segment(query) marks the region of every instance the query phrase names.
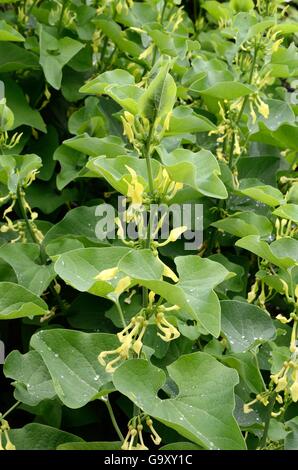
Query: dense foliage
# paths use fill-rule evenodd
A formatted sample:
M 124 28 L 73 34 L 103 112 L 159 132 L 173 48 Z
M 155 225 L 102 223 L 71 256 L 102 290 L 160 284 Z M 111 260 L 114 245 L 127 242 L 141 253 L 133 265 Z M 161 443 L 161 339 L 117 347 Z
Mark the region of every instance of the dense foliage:
M 0 387 L 0 449 L 298 449 L 298 362 L 297 353 L 298 295 L 298 163 L 297 87 L 298 66 L 296 5 L 280 0 L 233 0 L 223 3 L 212 1 L 151 0 L 140 2 L 129 0 L 0 0 L 0 199 L 2 212 L 0 235 L 0 354 L 5 347 L 6 356 Z M 187 237 L 202 221 L 199 210 L 203 206 L 203 243 Z M 161 204 L 165 210 L 154 227 L 152 204 Z M 189 210 L 189 220 L 175 223 L 175 211 Z M 114 207 L 116 213 L 103 223 L 103 212 Z M 128 237 L 123 223 L 133 226 L 135 237 Z M 160 237 L 167 220 L 171 224 L 167 238 Z M 126 196 L 125 206 L 119 206 L 119 196 Z

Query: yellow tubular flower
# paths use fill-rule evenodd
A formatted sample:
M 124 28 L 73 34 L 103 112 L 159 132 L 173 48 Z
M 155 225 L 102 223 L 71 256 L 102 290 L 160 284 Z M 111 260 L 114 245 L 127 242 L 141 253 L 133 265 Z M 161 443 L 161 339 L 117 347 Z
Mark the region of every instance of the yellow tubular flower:
M 277 385 L 276 389 L 274 390 L 277 392 L 284 391 L 286 389 L 288 381 L 287 380 L 287 376 L 285 375 L 279 379 Z
M 142 205 L 143 201 L 144 187 L 138 180 L 138 177 L 136 173 L 133 169 L 126 165 L 125 165 L 131 176 L 131 183 L 126 182 L 128 187 L 127 192 L 127 197 L 131 199 L 132 204 L 138 205 Z
M 131 281 L 131 278 L 128 276 L 126 276 L 119 280 L 119 281 L 116 287 L 113 292 L 117 297 L 121 295 L 130 285 Z
M 8 422 L 4 419 L 0 419 L 0 450 L 4 450 L 3 445 L 2 437 L 3 435 L 4 434 L 6 442 L 5 446 L 5 450 L 16 450 L 16 448 L 14 444 L 11 441 L 8 433 L 10 429 Z
M 161 438 L 156 431 L 153 426 L 153 422 L 151 418 L 148 416 L 146 419 L 146 423 L 150 430 L 152 434 L 150 436 L 155 445 L 159 445 L 160 444 L 162 439 Z
M 255 399 L 248 403 L 243 405 L 243 412 L 246 414 L 248 414 L 254 410 L 250 407 L 258 401 L 256 397 Z
M 157 244 L 159 245 L 157 246 L 162 247 L 168 244 L 169 243 L 174 242 L 187 230 L 187 226 L 182 226 L 172 229 L 171 231 L 168 238 L 163 242 Z
M 142 424 L 138 424 L 137 427 L 138 435 L 140 443 L 138 446 L 139 450 L 148 450 L 148 449 L 145 445 L 143 439 L 142 430 L 143 432 L 143 426 Z
M 249 103 L 250 113 L 250 115 L 252 119 L 252 123 L 255 124 L 257 120 L 257 117 L 255 111 L 253 107 L 253 104 L 251 100 Z
M 123 135 L 126 135 L 130 143 L 133 143 L 134 141 L 134 135 L 132 127 L 125 119 L 122 115 L 121 117 L 121 119 L 123 126 Z
M 265 406 L 267 406 L 269 402 L 269 398 L 268 394 L 258 394 L 256 397 L 258 401 L 259 401 Z
M 128 427 L 128 431 L 123 443 L 121 447 L 122 450 L 128 450 L 128 442 L 131 436 L 131 432 L 133 428 L 133 426 L 129 425 Z
M 151 309 L 155 300 L 155 293 L 152 291 L 150 291 L 148 295 L 149 303 L 149 305 L 148 305 L 150 309 Z
M 298 363 L 293 363 L 293 367 L 294 369 L 291 377 L 293 381 L 293 383 L 289 389 L 290 391 L 293 402 L 297 402 L 298 400 Z
M 292 353 L 296 352 L 297 347 L 296 346 L 297 328 L 297 325 L 298 321 L 296 320 L 295 320 L 293 325 L 291 337 L 290 350 L 291 354 Z
M 133 446 L 134 440 L 138 433 L 136 429 L 133 428 L 131 431 L 130 444 L 129 442 L 128 450 L 132 450 L 133 448 Z
M 282 412 L 282 410 L 278 411 L 280 412 L 271 412 L 271 416 L 275 418 L 276 417 L 280 416 Z
M 114 267 L 102 271 L 93 279 L 104 281 L 108 281 L 113 279 L 116 275 L 119 270 L 118 267 Z
M 16 446 L 11 442 L 8 434 L 8 430 L 4 430 L 5 437 L 6 439 L 6 443 L 5 450 L 16 450 Z
M 286 324 L 292 321 L 290 320 L 292 319 L 288 319 L 284 316 L 280 314 L 279 313 L 276 317 L 276 319 L 280 321 L 282 324 Z
M 163 341 L 168 342 L 178 338 L 180 336 L 180 332 L 173 325 L 167 321 L 164 315 L 164 313 L 159 311 L 156 315 L 155 319 L 158 329 L 162 332 L 157 334 Z
M 145 59 L 150 56 L 153 51 L 154 47 L 154 46 L 153 42 L 149 47 L 144 50 L 139 56 L 139 58 L 140 60 Z
M 179 279 L 176 275 L 167 265 L 163 263 L 163 276 L 167 277 L 173 280 L 175 283 L 179 281 Z
M 142 340 L 146 330 L 148 323 L 145 319 L 145 321 L 143 321 L 143 325 L 141 331 L 138 336 L 137 340 L 134 343 L 132 348 L 136 353 L 139 356 L 143 346 Z
M 258 96 L 256 100 L 256 105 L 258 109 L 258 110 L 262 116 L 266 119 L 268 119 L 269 115 L 269 108 L 268 104 L 267 104 Z

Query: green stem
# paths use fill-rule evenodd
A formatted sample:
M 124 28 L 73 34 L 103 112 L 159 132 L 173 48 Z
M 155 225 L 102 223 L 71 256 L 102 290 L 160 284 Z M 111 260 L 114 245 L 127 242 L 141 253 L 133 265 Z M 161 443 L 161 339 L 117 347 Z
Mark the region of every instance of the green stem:
M 249 76 L 247 84 L 250 85 L 252 82 L 253 75 L 255 67 L 258 50 L 258 48 L 257 44 L 255 44 L 254 53 L 253 59 Z M 238 126 L 242 117 L 242 115 L 246 106 L 249 96 L 250 95 L 246 95 L 243 100 L 243 102 L 236 120 L 234 125 Z M 229 156 L 229 166 L 232 170 L 233 166 L 233 155 L 235 140 L 235 133 L 233 133 Z
M 104 61 L 104 65 L 102 70 L 101 73 L 103 73 L 107 70 L 108 66 L 111 66 L 112 64 L 112 60 L 115 53 L 117 49 L 116 45 L 113 50 L 112 51 L 112 52 L 106 61 Z
M 267 411 L 267 415 L 266 417 L 264 431 L 261 439 L 260 442 L 259 448 L 262 449 L 266 446 L 267 436 L 268 434 L 271 417 L 271 413 L 273 409 L 275 401 L 276 395 L 276 394 L 277 393 L 273 392 L 269 399 L 269 401 Z
M 3 419 L 11 413 L 14 409 L 18 407 L 21 403 L 20 401 L 17 401 L 13 406 L 6 411 L 3 415 L 1 413 L 0 415 L 0 419 Z
M 151 143 L 153 135 L 154 129 L 154 124 L 155 118 L 151 124 L 146 144 L 144 147 L 143 156 L 146 160 L 146 165 L 147 169 L 148 179 L 150 195 L 153 196 L 154 192 L 154 183 L 152 170 L 151 159 Z M 151 234 L 151 215 L 149 212 L 146 240 L 145 244 L 146 248 L 150 248 Z M 143 305 L 145 308 L 148 304 L 148 290 L 145 286 L 142 289 L 142 297 Z
M 119 438 L 122 442 L 124 441 L 124 437 L 119 427 L 114 414 L 113 409 L 109 401 L 108 397 L 106 397 L 106 399 L 102 401 L 104 401 L 107 407 L 112 423 L 115 430 Z
M 57 27 L 58 35 L 60 35 L 62 27 L 63 18 L 65 10 L 67 6 L 68 0 L 64 0 L 63 3 L 62 8 L 59 19 L 58 25 Z
M 115 302 L 116 306 L 117 309 L 123 326 L 125 328 L 127 326 L 124 316 L 121 306 L 119 302 L 119 300 Z
M 197 0 L 193 0 L 193 6 L 194 22 L 194 27 L 196 31 L 196 22 L 198 14 L 197 7 Z
M 153 123 L 150 127 L 150 128 L 147 141 L 143 152 L 143 156 L 146 160 L 147 172 L 148 176 L 149 190 L 152 197 L 154 193 L 154 186 L 152 169 L 151 162 L 151 143 L 153 135 L 154 129 L 154 125 Z
M 108 43 L 108 38 L 109 37 L 105 36 L 102 49 L 101 51 L 100 60 L 101 65 L 102 63 L 101 68 L 102 72 L 103 71 L 105 66 L 104 58 Z
M 160 20 L 160 23 L 162 26 L 163 22 L 165 13 L 167 4 L 167 0 L 164 0 L 163 8 L 162 8 Z M 155 63 L 156 59 L 157 51 L 157 47 L 158 46 L 154 45 L 152 58 L 152 62 L 151 67 L 153 67 Z
M 135 404 L 133 404 L 133 416 L 138 416 L 140 413 L 140 408 Z

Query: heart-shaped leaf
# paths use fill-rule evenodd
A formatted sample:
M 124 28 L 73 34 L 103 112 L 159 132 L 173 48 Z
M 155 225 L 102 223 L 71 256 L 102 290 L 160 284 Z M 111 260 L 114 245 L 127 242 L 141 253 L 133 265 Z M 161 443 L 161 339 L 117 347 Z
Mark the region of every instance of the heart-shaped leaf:
M 124 363 L 114 372 L 113 381 L 116 389 L 131 399 L 134 403 L 151 416 L 177 431 L 181 435 L 201 446 L 208 449 L 245 449 L 245 443 L 240 431 L 232 414 L 235 405 L 234 401 L 233 388 L 238 383 L 237 373 L 232 369 L 228 369 L 207 353 L 199 352 L 183 356 L 168 367 L 168 373 L 180 391 L 176 397 L 163 400 L 158 397 L 157 393 L 164 383 L 166 377 L 163 371 L 144 360 L 131 360 Z

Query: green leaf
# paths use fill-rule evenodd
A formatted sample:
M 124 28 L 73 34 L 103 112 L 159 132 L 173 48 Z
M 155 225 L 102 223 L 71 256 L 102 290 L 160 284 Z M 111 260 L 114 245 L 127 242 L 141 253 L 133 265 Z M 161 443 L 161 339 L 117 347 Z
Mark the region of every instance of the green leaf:
M 116 389 L 131 399 L 134 403 L 151 416 L 169 427 L 174 429 L 180 434 L 195 443 L 207 449 L 245 449 L 245 444 L 240 431 L 232 414 L 235 405 L 233 390 L 238 381 L 236 371 L 230 370 L 219 363 L 211 356 L 205 353 L 199 352 L 182 356 L 167 368 L 171 378 L 176 384 L 180 393 L 174 398 L 162 400 L 156 395 L 163 385 L 166 377 L 164 372 L 144 360 L 129 360 L 122 364 L 114 373 L 113 380 Z
M 258 128 L 261 129 L 265 128 L 271 131 L 275 131 L 284 124 L 295 124 L 295 115 L 290 105 L 284 101 L 272 99 L 266 99 L 266 102 L 269 107 L 269 116 L 265 118 L 263 115 L 258 112 L 257 115 L 257 122 L 249 125 L 251 133 L 256 132 Z
M 245 279 L 246 273 L 244 267 L 239 264 L 232 262 L 226 257 L 220 253 L 218 253 L 207 257 L 211 260 L 217 262 L 221 264 L 229 271 L 235 273 L 235 276 L 228 279 L 216 287 L 216 292 L 225 295 L 230 291 L 235 292 L 242 292 L 245 287 Z M 238 261 L 237 259 L 234 261 Z
M 173 443 L 167 444 L 159 448 L 159 450 L 167 451 L 170 450 L 174 450 L 178 451 L 185 450 L 200 450 L 203 448 L 191 442 L 177 442 Z
M 230 354 L 221 356 L 219 359 L 222 363 L 234 369 L 238 372 L 240 378 L 242 379 L 240 385 L 249 392 L 257 394 L 263 392 L 265 389 L 265 384 L 259 369 L 259 366 L 256 355 L 250 351 L 245 352 L 237 353 L 230 353 Z
M 241 239 L 236 242 L 236 246 L 238 246 L 254 253 L 258 256 L 274 264 L 279 267 L 287 269 L 295 265 L 295 259 L 292 259 L 293 254 L 298 253 L 297 247 L 298 241 L 296 240 L 287 238 L 282 241 L 282 239 L 274 241 L 270 245 L 266 242 L 261 240 L 259 236 L 254 235 L 250 235 Z M 286 251 L 283 250 L 286 248 Z
M 10 282 L 0 282 L 0 320 L 12 319 L 26 317 L 32 317 L 38 315 L 45 315 L 48 311 L 46 303 L 33 293 L 21 286 Z
M 277 31 L 283 35 L 291 34 L 296 33 L 298 32 L 298 26 L 296 22 L 286 21 L 276 25 L 272 28 L 276 33 Z
M 0 41 L 10 41 L 21 42 L 25 40 L 25 38 L 16 30 L 11 26 L 4 21 L 5 20 L 0 20 Z
M 271 340 L 275 334 L 275 328 L 269 315 L 264 312 L 261 308 L 247 303 L 234 300 L 227 300 L 221 302 L 222 331 L 226 336 L 229 342 L 230 348 L 232 352 L 244 352 L 258 344 Z
M 196 81 L 191 85 L 190 90 L 200 94 L 212 97 L 223 100 L 232 100 L 254 93 L 254 88 L 248 85 L 245 85 L 239 82 L 229 81 L 218 82 L 210 87 L 205 88 L 206 84 L 208 86 L 204 78 Z
M 41 27 L 40 32 L 40 65 L 42 66 L 47 82 L 56 89 L 60 89 L 62 78 L 62 69 L 84 46 L 83 44 L 69 37 L 64 37 L 61 39 L 57 39 L 49 34 Z
M 83 153 L 89 156 L 98 157 L 96 156 L 104 155 L 108 157 L 114 157 L 125 154 L 126 152 L 123 142 L 120 138 L 114 136 L 110 136 L 102 138 L 91 137 L 86 133 L 64 141 L 63 144 L 64 145 L 79 152 Z
M 139 105 L 138 102 L 143 93 L 142 89 L 134 84 L 134 77 L 125 70 L 116 69 L 112 71 L 105 72 L 89 82 L 87 82 L 84 86 L 79 89 L 81 93 L 95 94 L 98 95 L 105 94 L 109 96 L 121 106 L 132 113 L 137 114 Z
M 54 279 L 55 275 L 52 265 L 42 265 L 40 259 L 40 247 L 34 243 L 16 243 L 14 244 L 7 244 L 0 247 L 0 257 L 12 266 L 16 274 L 19 284 L 25 287 L 37 295 L 41 295 L 47 288 L 52 280 Z
M 224 19 L 228 20 L 232 15 L 232 10 L 229 4 L 228 3 L 222 4 L 220 2 L 213 0 L 208 0 L 203 2 L 202 7 L 217 21 L 224 18 Z
M 57 450 L 69 450 L 67 451 L 76 450 L 82 450 L 80 451 L 87 450 L 99 451 L 104 450 L 120 450 L 121 448 L 122 443 L 121 441 L 118 441 L 114 442 L 69 442 L 62 444 L 60 444 L 57 448 Z
M 175 260 L 180 281 L 174 285 L 164 281 L 156 280 L 136 279 L 136 282 L 150 289 L 165 299 L 173 305 L 177 305 L 190 315 L 191 319 L 195 320 L 213 335 L 217 337 L 220 332 L 220 303 L 213 289 L 231 275 L 222 265 L 213 261 L 193 255 L 176 257 Z M 125 273 L 125 268 L 122 263 L 121 268 Z
M 122 258 L 119 263 L 119 269 L 124 272 L 132 278 L 135 279 L 149 280 L 152 279 L 161 279 L 163 272 L 164 267 L 160 260 L 155 256 L 153 255 L 152 251 L 148 249 L 142 250 L 132 250 L 123 257 Z
M 62 143 L 56 150 L 53 156 L 53 160 L 58 160 L 61 168 L 60 172 L 57 176 L 56 184 L 58 190 L 62 190 L 68 184 L 83 174 L 86 173 L 85 169 L 85 165 L 87 160 L 87 156 L 66 146 Z
M 219 179 L 220 172 L 220 168 L 217 161 L 211 152 L 206 150 L 202 150 L 195 153 L 186 149 L 177 149 L 170 153 L 167 153 L 164 149 L 160 148 L 159 151 L 162 161 L 172 179 L 190 186 L 205 195 L 211 197 L 222 199 L 227 198 L 227 192 L 223 182 Z
M 261 182 L 252 178 L 248 178 L 240 181 L 240 186 L 238 191 L 242 194 L 248 196 L 253 199 L 261 202 L 267 205 L 274 207 L 283 204 L 284 200 L 283 195 L 278 189 L 271 186 L 262 184 Z
M 104 368 L 100 366 L 97 357 L 101 351 L 114 349 L 119 343 L 114 335 L 95 333 L 85 333 L 77 331 L 58 329 L 52 329 L 37 332 L 32 336 L 30 344 L 41 356 L 51 376 L 56 393 L 60 399 L 67 407 L 76 409 L 83 406 L 93 399 L 99 391 L 100 387 L 110 381 L 110 375 L 105 372 Z
M 81 438 L 72 434 L 43 424 L 31 423 L 19 429 L 10 429 L 9 435 L 17 450 L 55 450 L 60 445 L 67 442 L 75 442 L 73 441 L 82 442 Z
M 53 226 L 46 234 L 41 244 L 46 247 L 50 243 L 57 240 L 65 239 L 66 238 L 79 241 L 86 246 L 90 246 L 90 244 L 103 245 L 103 242 L 99 240 L 96 234 L 96 227 L 98 220 L 96 213 L 98 206 L 91 206 L 89 207 L 81 206 L 67 212 L 63 219 Z
M 179 286 L 183 291 L 185 295 L 187 304 L 189 305 L 199 321 L 212 335 L 217 336 L 220 328 L 220 307 L 218 299 L 213 288 L 232 275 L 222 265 L 213 261 L 207 259 L 203 259 L 194 255 L 182 256 L 175 259 L 179 276 Z
M 57 191 L 54 180 L 49 181 L 51 182 L 37 181 L 27 189 L 26 194 L 28 202 L 31 207 L 37 208 L 46 214 L 49 214 L 65 204 L 69 204 L 78 199 L 78 191 L 76 187 L 70 188 L 66 188 L 59 192 Z
M 134 85 L 119 86 L 115 85 L 116 86 L 111 86 L 107 88 L 105 93 L 109 96 L 124 109 L 128 111 L 133 114 L 137 114 L 139 109 L 139 101 L 143 93 L 142 89 Z
M 7 104 L 14 114 L 14 121 L 13 130 L 22 125 L 26 125 L 34 128 L 43 132 L 46 132 L 46 127 L 44 122 L 40 114 L 36 109 L 32 109 L 29 104 L 21 88 L 17 84 L 16 82 L 10 79 L 4 79 L 5 87 L 5 95 L 7 100 Z
M 287 450 L 298 450 L 298 420 L 296 416 L 290 420 L 286 422 L 286 425 L 287 429 L 291 429 L 290 430 L 286 437 L 285 436 L 284 449 Z
M 113 86 L 125 86 L 134 85 L 135 81 L 134 77 L 130 73 L 125 70 L 119 69 L 113 69 L 115 70 L 105 72 L 99 75 L 95 78 L 89 81 L 81 87 L 80 91 L 81 93 L 94 94 L 100 95 L 106 93 L 107 89 Z
M 154 79 L 150 82 L 148 87 L 140 98 L 139 103 L 138 112 L 143 116 L 153 123 L 154 122 L 163 126 L 165 120 L 167 116 L 172 110 L 176 100 L 176 85 L 174 79 L 168 72 L 169 68 L 169 64 L 165 64 L 158 72 Z
M 18 185 L 22 185 L 26 180 L 27 176 L 33 171 L 39 169 L 42 163 L 40 157 L 34 154 L 27 154 L 23 155 L 1 155 L 0 164 L 0 182 L 7 186 L 11 192 L 16 193 Z
M 31 406 L 37 406 L 42 400 L 49 399 L 53 399 L 56 395 L 50 375 L 40 355 L 35 351 L 30 351 L 23 355 L 18 351 L 12 351 L 6 358 L 3 371 L 6 377 L 14 379 L 13 385 L 15 388 L 14 395 L 15 399 Z
M 110 18 L 106 18 L 105 19 L 103 15 L 100 19 L 96 19 L 95 23 L 102 32 L 117 46 L 119 50 L 133 57 L 138 57 L 143 51 L 142 47 L 139 46 L 136 42 L 129 40 L 125 31 L 123 31 L 121 27 L 114 21 Z
M 108 248 L 84 248 L 75 250 L 62 254 L 56 262 L 54 267 L 56 272 L 65 282 L 81 292 L 87 291 L 95 295 L 103 297 L 110 298 L 118 282 L 122 276 L 121 272 L 109 281 L 97 280 L 94 278 L 102 271 L 116 267 L 123 256 L 127 254 L 130 249 L 125 247 L 110 247 Z
M 298 205 L 296 204 L 288 203 L 290 204 L 285 204 L 279 207 L 273 211 L 273 215 L 290 220 L 297 224 L 298 224 Z
M 112 187 L 124 195 L 127 195 L 128 184 L 131 180 L 131 175 L 128 170 L 127 166 L 135 170 L 138 176 L 138 180 L 144 187 L 145 191 L 149 191 L 149 186 L 147 174 L 147 167 L 145 159 L 139 159 L 135 157 L 123 156 L 112 158 L 100 157 L 90 160 L 86 165 L 94 174 L 105 178 Z M 157 177 L 160 167 L 160 163 L 156 160 L 152 160 L 151 162 L 153 178 Z
M 44 181 L 49 181 L 53 175 L 55 170 L 56 163 L 53 157 L 55 151 L 59 144 L 58 133 L 54 126 L 50 125 L 46 128 L 47 133 L 40 136 L 36 142 L 32 142 L 31 147 L 32 151 L 41 157 L 42 161 L 42 167 L 39 172 L 38 179 Z
M 37 56 L 23 48 L 12 43 L 0 42 L 0 72 L 4 73 L 29 69 L 38 69 L 39 67 L 38 60 Z
M 259 215 L 253 212 L 238 212 L 230 216 L 212 223 L 211 225 L 222 231 L 227 232 L 238 237 L 244 237 L 248 235 L 258 235 L 263 238 L 269 237 L 272 232 L 273 227 L 270 221 L 265 216 Z
M 195 113 L 194 110 L 186 106 L 177 106 L 173 111 L 170 120 L 169 128 L 164 135 L 171 136 L 188 133 L 207 132 L 216 129 L 216 126 L 204 116 Z

